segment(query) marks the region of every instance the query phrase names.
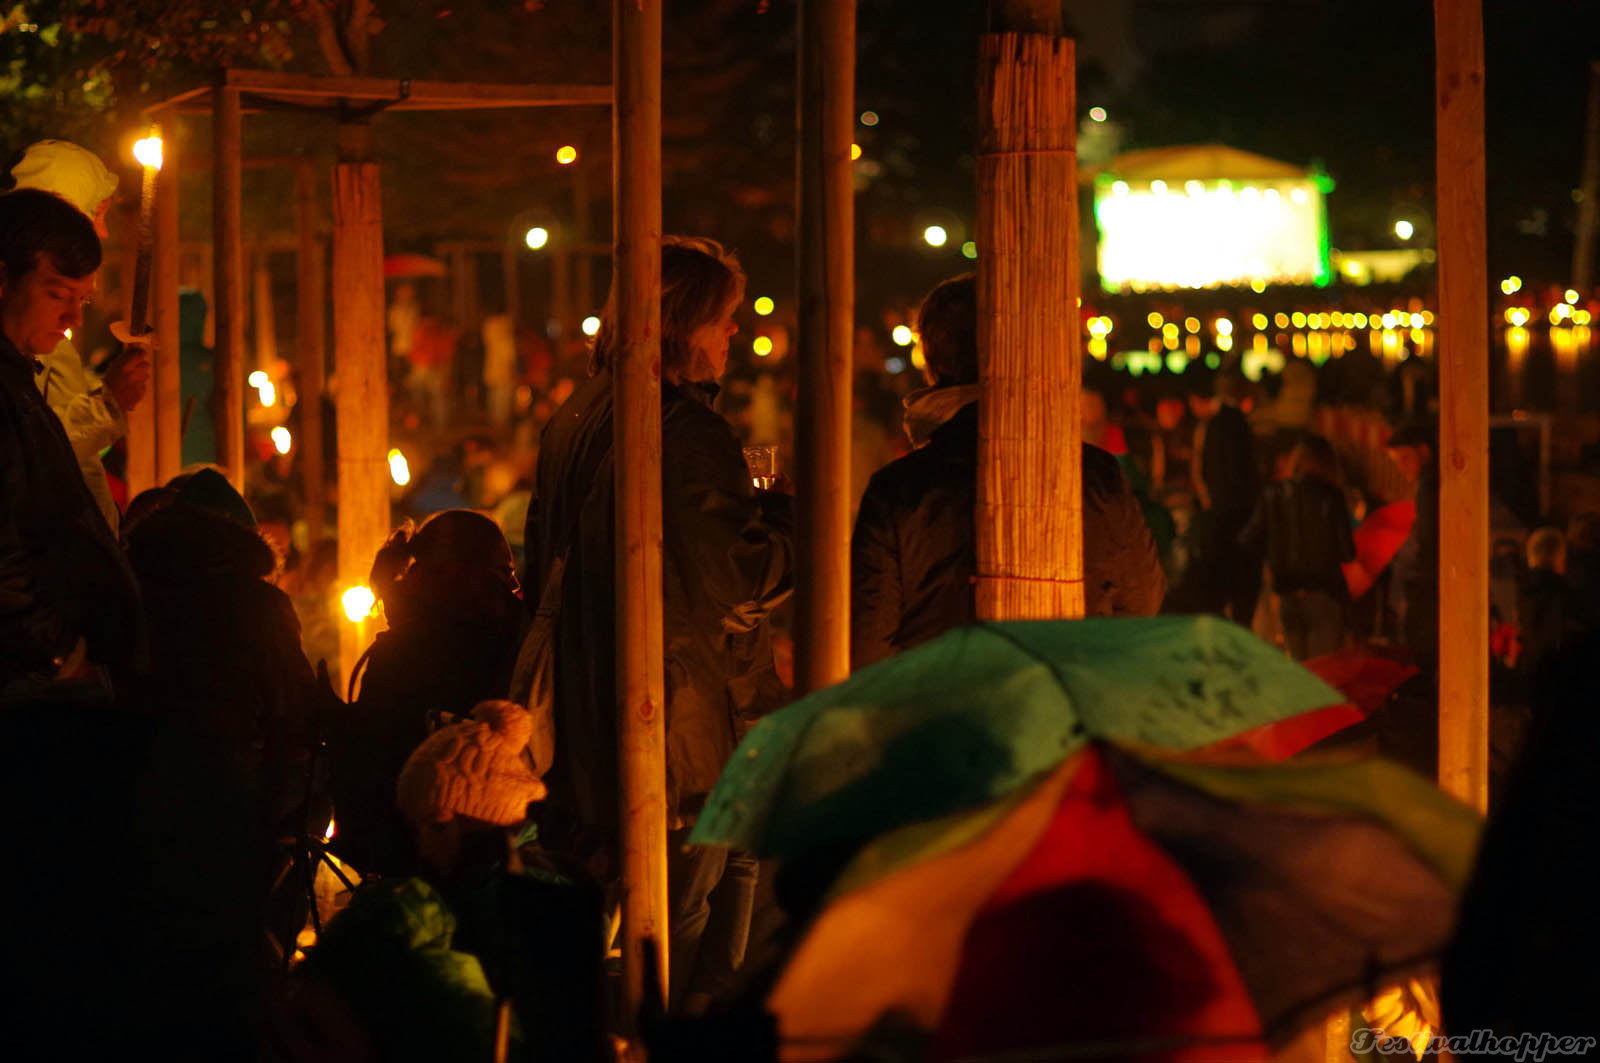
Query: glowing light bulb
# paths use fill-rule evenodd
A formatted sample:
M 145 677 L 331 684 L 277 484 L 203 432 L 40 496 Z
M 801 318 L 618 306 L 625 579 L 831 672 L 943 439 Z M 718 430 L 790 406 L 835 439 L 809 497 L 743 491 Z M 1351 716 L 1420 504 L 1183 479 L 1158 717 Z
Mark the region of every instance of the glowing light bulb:
M 1579 293 L 1573 289 L 1567 289 L 1564 294 L 1565 302 L 1574 306 L 1579 300 Z
M 900 346 L 910 346 L 914 341 L 914 335 L 912 329 L 905 325 L 895 325 L 892 330 L 891 335 L 893 342 Z
M 353 623 L 358 623 L 369 617 L 376 604 L 376 596 L 370 587 L 359 585 L 347 589 L 340 598 L 347 618 Z
M 1265 314 L 1260 312 L 1253 314 L 1251 321 L 1252 327 L 1259 331 L 1268 328 L 1269 320 Z
M 862 156 L 862 149 L 860 145 L 852 142 L 851 149 L 851 160 L 859 160 Z
M 1188 195 L 1196 198 L 1204 193 L 1204 185 L 1199 180 L 1190 180 L 1185 183 L 1185 190 Z
M 961 252 L 964 257 L 968 259 L 977 259 L 977 247 L 974 241 L 964 241 L 961 248 Z
M 879 124 L 880 118 L 876 111 L 868 110 L 861 113 L 860 118 L 861 125 L 871 127 Z
M 550 234 L 547 229 L 538 225 L 527 230 L 525 237 L 525 244 L 529 249 L 536 250 L 543 248 L 547 244 Z
M 255 370 L 247 378 L 247 384 L 253 388 L 259 388 L 270 382 L 270 378 L 266 372 L 262 370 Z
M 270 434 L 276 452 L 281 455 L 287 455 L 290 451 L 292 444 L 292 437 L 288 427 L 278 426 L 273 428 Z
M 766 336 L 756 336 L 752 342 L 752 351 L 758 357 L 766 357 L 771 354 L 774 346 L 771 338 Z
M 1150 191 L 1156 195 L 1164 195 L 1168 191 L 1166 182 L 1161 179 L 1151 180 Z
M 141 166 L 151 169 L 157 170 L 161 169 L 163 162 L 163 145 L 160 136 L 153 136 L 137 140 L 132 148 L 134 156 Z
M 387 460 L 392 481 L 398 486 L 405 486 L 410 482 L 411 476 L 407 460 L 399 448 L 389 450 Z
M 1163 316 L 1158 312 L 1152 311 L 1147 316 L 1147 323 L 1151 329 L 1159 329 L 1163 324 Z
M 274 405 L 276 401 L 276 390 L 274 384 L 268 381 L 258 386 L 258 395 L 261 405 L 266 407 L 270 407 Z
M 1414 225 L 1408 220 L 1403 219 L 1396 222 L 1394 228 L 1396 236 L 1403 240 L 1409 240 L 1414 234 Z
M 755 299 L 751 305 L 755 313 L 760 316 L 766 316 L 772 314 L 775 308 L 775 301 L 769 297 L 763 296 Z
M 593 337 L 598 333 L 601 323 L 599 318 L 595 316 L 589 316 L 584 319 L 581 325 L 583 333 L 587 336 Z
M 1106 110 L 1102 107 L 1097 106 L 1090 109 L 1089 114 L 1090 119 L 1097 123 L 1102 123 L 1106 121 L 1108 116 Z
M 1215 323 L 1215 331 L 1220 336 L 1227 336 L 1232 334 L 1234 326 L 1230 319 L 1223 317 L 1217 319 Z
M 1112 183 L 1112 192 L 1114 196 L 1120 197 L 1124 197 L 1128 195 L 1130 191 L 1130 187 L 1126 181 L 1118 180 Z
M 556 156 L 557 163 L 564 166 L 574 163 L 577 159 L 578 155 L 577 149 L 571 145 L 565 145 L 557 149 Z
M 948 234 L 944 227 L 937 225 L 931 225 L 926 227 L 923 233 L 923 238 L 927 244 L 933 247 L 941 247 L 947 242 Z

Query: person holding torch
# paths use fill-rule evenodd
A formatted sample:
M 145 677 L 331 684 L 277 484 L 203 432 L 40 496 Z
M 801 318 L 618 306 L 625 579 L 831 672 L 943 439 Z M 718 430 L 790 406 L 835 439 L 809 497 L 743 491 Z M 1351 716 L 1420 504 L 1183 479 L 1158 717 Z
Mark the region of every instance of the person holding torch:
M 120 514 L 99 455 L 128 433 L 126 414 L 143 400 L 151 374 L 150 334 L 134 335 L 113 329 L 126 348 L 109 362 L 99 379 L 84 364 L 71 334 L 62 337 L 49 352 L 38 357 L 44 368 L 35 379 L 48 405 L 62 422 L 84 480 L 113 533 L 118 529 Z M 17 189 L 34 188 L 60 196 L 88 217 L 101 241 L 107 239 L 106 215 L 119 180 L 93 152 L 63 140 L 44 140 L 29 146 L 11 172 Z

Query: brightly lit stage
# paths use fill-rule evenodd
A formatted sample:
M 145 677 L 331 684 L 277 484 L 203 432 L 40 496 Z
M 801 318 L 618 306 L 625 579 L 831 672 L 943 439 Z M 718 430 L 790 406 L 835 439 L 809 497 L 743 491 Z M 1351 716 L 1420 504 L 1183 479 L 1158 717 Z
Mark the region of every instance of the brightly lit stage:
M 1199 145 L 1131 152 L 1114 159 L 1095 177 L 1095 213 L 1099 235 L 1098 264 L 1102 287 L 1113 293 L 1235 286 L 1262 289 L 1269 284 L 1326 284 L 1331 280 L 1325 199 L 1333 184 L 1323 173 L 1219 145 Z

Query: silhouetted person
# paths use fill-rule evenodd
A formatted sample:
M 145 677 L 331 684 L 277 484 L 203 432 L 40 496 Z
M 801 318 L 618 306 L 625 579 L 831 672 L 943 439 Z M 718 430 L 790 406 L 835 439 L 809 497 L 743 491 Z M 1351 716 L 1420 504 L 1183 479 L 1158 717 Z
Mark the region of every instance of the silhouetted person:
M 742 962 L 753 903 L 756 867 L 750 855 L 719 848 L 684 847 L 689 830 L 734 748 L 745 720 L 769 707 L 775 677 L 768 619 L 792 591 L 792 538 L 788 496 L 755 490 L 738 440 L 728 422 L 712 408 L 744 290 L 744 276 L 734 257 L 710 240 L 670 237 L 663 242 L 661 269 L 661 454 L 666 760 L 671 986 L 673 1008 L 694 1011 L 726 992 L 733 972 Z M 557 411 L 544 430 L 526 542 L 535 583 L 527 592 L 535 603 L 557 560 L 566 558 L 555 646 L 555 762 L 548 775 L 551 805 L 571 819 L 574 846 L 613 855 L 619 834 L 617 745 L 616 581 L 612 368 L 620 350 L 614 304 L 607 304 L 593 352 L 594 372 Z
M 1203 509 L 1197 518 L 1202 528 L 1199 554 L 1188 571 L 1196 596 L 1193 603 L 1198 610 L 1223 614 L 1242 626 L 1251 627 L 1261 584 L 1260 560 L 1240 545 L 1239 536 L 1254 510 L 1261 489 L 1252 430 L 1239 405 L 1244 387 L 1242 379 L 1225 373 L 1216 379 L 1214 396 L 1189 395 L 1190 409 L 1199 423 L 1196 435 L 1194 470 L 1196 491 Z
M 877 470 L 863 495 L 852 539 L 852 666 L 860 668 L 976 620 L 974 587 L 979 395 L 975 277 L 969 273 L 940 284 L 923 300 L 918 319 L 930 386 L 906 397 L 905 428 L 917 450 Z M 1152 615 L 1159 609 L 1167 584 L 1139 504 L 1112 455 L 1087 444 L 1081 448 L 1085 601 L 1088 616 Z
M 1343 645 L 1349 593 L 1341 565 L 1355 558 L 1349 515 L 1339 481 L 1337 458 L 1329 442 L 1318 435 L 1302 439 L 1290 456 L 1290 478 L 1268 484 L 1239 540 L 1250 557 L 1266 556 L 1278 602 L 1287 650 L 1297 661 L 1333 652 Z

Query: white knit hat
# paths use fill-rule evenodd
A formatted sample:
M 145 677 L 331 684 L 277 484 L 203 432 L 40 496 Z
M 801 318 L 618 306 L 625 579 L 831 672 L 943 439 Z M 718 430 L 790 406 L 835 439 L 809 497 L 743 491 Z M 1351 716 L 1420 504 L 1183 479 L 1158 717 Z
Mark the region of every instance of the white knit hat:
M 525 820 L 527 804 L 545 797 L 546 787 L 527 765 L 523 755 L 532 731 L 532 719 L 525 708 L 509 701 L 485 701 L 473 709 L 473 718 L 446 726 L 428 737 L 408 758 L 397 781 L 397 800 L 402 815 L 413 824 L 445 822 L 459 815 L 502 826 L 512 826 Z
M 22 158 L 11 170 L 18 189 L 31 188 L 53 193 L 65 199 L 86 215 L 93 218 L 102 202 L 110 198 L 117 186 L 118 177 L 109 171 L 95 154 L 73 143 L 52 139 L 37 142 L 26 149 Z

